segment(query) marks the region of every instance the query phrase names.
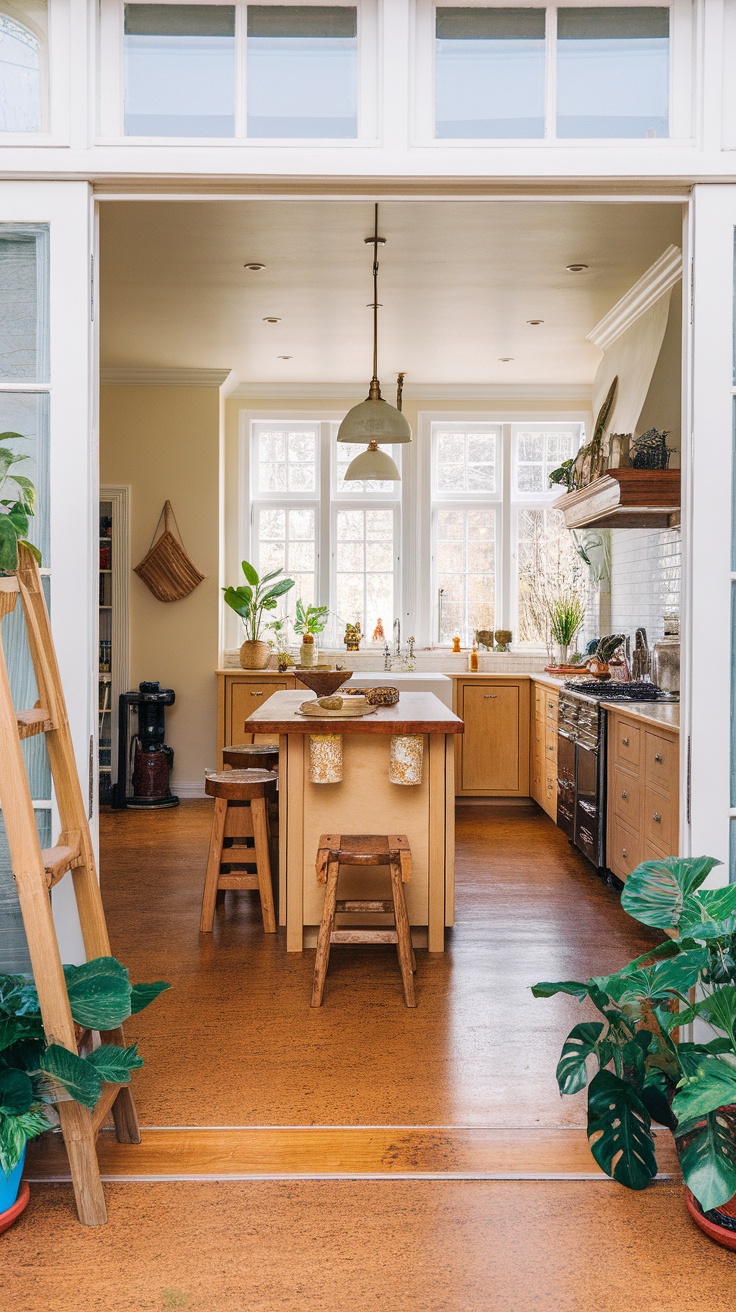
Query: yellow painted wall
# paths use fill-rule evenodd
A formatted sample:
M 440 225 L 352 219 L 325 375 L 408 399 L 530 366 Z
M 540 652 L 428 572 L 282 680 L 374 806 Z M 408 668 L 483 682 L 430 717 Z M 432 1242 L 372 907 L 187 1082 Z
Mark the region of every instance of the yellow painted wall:
M 101 390 L 100 439 L 100 483 L 130 486 L 130 578 L 129 582 L 130 686 L 135 687 L 142 679 L 154 679 L 176 691 L 176 702 L 167 712 L 167 741 L 175 753 L 173 780 L 201 786 L 204 768 L 216 765 L 216 670 L 218 659 L 219 392 L 216 388 L 159 386 L 104 386 Z M 147 551 L 165 499 L 171 500 L 188 554 L 206 579 L 185 599 L 171 603 L 158 602 L 133 570 Z

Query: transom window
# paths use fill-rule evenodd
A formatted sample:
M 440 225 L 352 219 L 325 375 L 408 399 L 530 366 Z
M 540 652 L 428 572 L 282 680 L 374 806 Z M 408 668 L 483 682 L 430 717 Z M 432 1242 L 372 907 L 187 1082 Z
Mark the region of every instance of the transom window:
M 23 12 L 22 7 L 13 5 L 13 13 L 4 13 L 0 7 L 0 133 L 17 134 L 40 132 L 43 128 L 43 93 L 42 76 L 43 50 L 41 36 L 29 15 L 27 26 L 22 20 Z M 32 6 L 37 19 L 39 9 L 46 18 L 44 4 Z
M 611 138 L 666 138 L 669 134 L 670 5 L 588 5 L 439 5 L 435 12 L 435 137 L 460 139 Z

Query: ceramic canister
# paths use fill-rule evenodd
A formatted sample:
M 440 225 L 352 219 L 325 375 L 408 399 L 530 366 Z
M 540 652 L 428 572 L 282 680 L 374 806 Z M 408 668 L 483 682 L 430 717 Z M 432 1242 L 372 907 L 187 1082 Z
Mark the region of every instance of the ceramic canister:
M 343 777 L 343 739 L 341 734 L 311 734 L 309 738 L 309 772 L 311 782 L 315 784 L 327 784 L 341 782 Z
M 390 746 L 389 780 L 394 784 L 405 785 L 419 785 L 422 780 L 422 772 L 424 745 L 424 735 L 392 735 Z

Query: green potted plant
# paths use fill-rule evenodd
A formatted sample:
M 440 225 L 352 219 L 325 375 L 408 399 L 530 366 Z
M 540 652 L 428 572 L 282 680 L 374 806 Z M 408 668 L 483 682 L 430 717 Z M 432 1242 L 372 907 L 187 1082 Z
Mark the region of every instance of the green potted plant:
M 240 649 L 240 664 L 245 669 L 265 669 L 268 665 L 271 653 L 269 643 L 261 638 L 265 625 L 265 614 L 276 609 L 278 599 L 295 586 L 295 581 L 285 577 L 278 578 L 284 572 L 280 569 L 273 570 L 262 578 L 250 562 L 242 561 L 242 568 L 247 583 L 237 588 L 230 587 L 223 589 L 225 603 L 233 609 L 243 622 L 246 637 Z
M 128 1084 L 132 1071 L 144 1065 L 134 1042 L 128 1047 L 105 1043 L 81 1055 L 46 1040 L 36 988 L 31 976 L 20 974 L 0 975 L 0 1231 L 15 1218 L 5 1215 L 20 1208 L 17 1201 L 27 1142 L 54 1126 L 52 1105 L 70 1097 L 88 1108 L 94 1108 L 105 1082 Z M 80 1031 L 111 1031 L 148 1005 L 170 985 L 160 982 L 131 986 L 127 970 L 113 957 L 101 957 L 78 966 L 66 965 L 64 971 L 72 1017 Z
M 10 431 L 0 433 L 0 571 L 7 573 L 14 571 L 18 565 L 18 543 L 26 545 L 40 564 L 41 556 L 37 548 L 27 540 L 30 519 L 34 513 L 36 490 L 31 480 L 15 471 L 16 465 L 31 458 L 26 455 L 15 452 L 3 443 L 13 440 L 26 441 L 24 435 Z M 9 484 L 13 485 L 13 495 L 9 497 L 1 494 L 11 490 Z
M 567 662 L 570 648 L 585 619 L 586 607 L 578 593 L 572 590 L 567 590 L 550 597 L 547 602 L 547 610 L 551 637 L 557 645 L 557 663 L 564 666 Z
M 304 666 L 311 666 L 317 662 L 318 656 L 315 638 L 323 631 L 326 626 L 329 614 L 329 607 L 308 604 L 306 608 L 300 598 L 296 603 L 295 612 L 294 631 L 301 636 L 300 663 Z
M 673 1131 L 686 1186 L 688 1207 L 699 1225 L 725 1246 L 736 1248 L 736 884 L 713 889 L 700 888 L 717 861 L 711 857 L 671 858 L 643 863 L 628 876 L 620 899 L 625 910 L 641 923 L 675 934 L 613 974 L 579 981 L 541 982 L 531 989 L 536 998 L 565 993 L 590 1002 L 603 1019 L 578 1023 L 566 1038 L 556 1073 L 561 1094 L 572 1095 L 588 1087 L 588 1137 L 593 1157 L 608 1175 L 632 1189 L 644 1189 L 657 1172 L 652 1124 L 653 1120 Z M 695 1042 L 681 1037 L 683 1025 L 696 1021 Z M 588 1062 L 596 1071 L 588 1084 Z

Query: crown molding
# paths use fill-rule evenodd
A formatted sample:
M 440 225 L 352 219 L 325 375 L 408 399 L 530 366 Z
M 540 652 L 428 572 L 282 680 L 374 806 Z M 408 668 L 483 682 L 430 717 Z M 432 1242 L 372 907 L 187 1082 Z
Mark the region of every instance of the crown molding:
M 182 367 L 134 367 L 102 367 L 100 371 L 100 380 L 103 385 L 132 386 L 187 386 L 220 388 L 230 376 L 231 369 L 201 369 Z
M 411 384 L 404 383 L 404 399 L 420 402 L 430 401 L 515 402 L 522 403 L 530 401 L 559 401 L 591 406 L 592 384 Z M 229 392 L 229 398 L 265 401 L 279 400 L 300 403 L 317 400 L 328 402 L 344 400 L 356 403 L 365 398 L 366 383 L 355 384 L 335 383 L 265 383 L 240 383 Z
M 672 244 L 587 335 L 587 339 L 602 350 L 606 350 L 640 317 L 677 283 L 682 277 L 682 253 L 679 247 Z

